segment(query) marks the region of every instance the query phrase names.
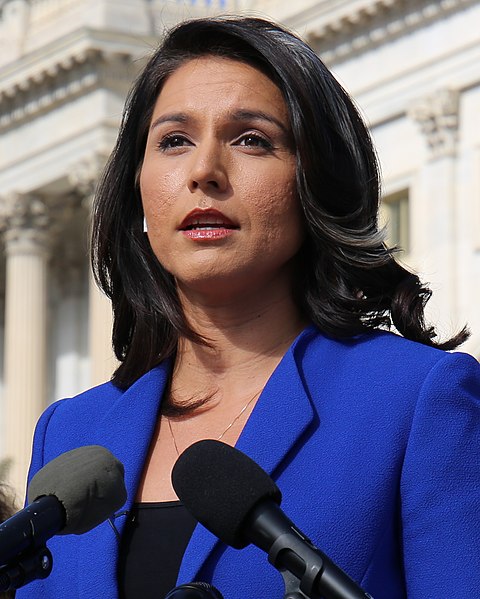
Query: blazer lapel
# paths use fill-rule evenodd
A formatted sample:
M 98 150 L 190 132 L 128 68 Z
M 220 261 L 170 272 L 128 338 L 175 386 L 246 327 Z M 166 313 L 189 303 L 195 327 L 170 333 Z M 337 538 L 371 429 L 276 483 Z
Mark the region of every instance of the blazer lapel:
M 248 455 L 275 479 L 275 472 L 288 461 L 289 452 L 295 452 L 295 446 L 315 419 L 316 414 L 309 399 L 298 368 L 295 355 L 298 344 L 309 335 L 311 329 L 307 329 L 295 342 L 275 370 L 264 389 L 236 445 L 238 449 Z M 200 524 L 195 530 L 185 553 L 178 577 L 177 584 L 198 580 L 200 570 L 220 541 Z
M 149 372 L 136 382 L 123 394 L 114 401 L 110 409 L 96 427 L 85 444 L 98 444 L 106 447 L 125 465 L 125 480 L 128 498 L 118 517 L 115 518 L 115 526 L 120 534 L 126 521 L 126 516 L 134 501 L 137 488 L 156 423 L 159 408 L 169 373 L 169 363 L 167 362 Z M 117 599 L 116 567 L 119 545 L 116 534 L 108 520 L 81 538 L 78 573 L 80 596 Z

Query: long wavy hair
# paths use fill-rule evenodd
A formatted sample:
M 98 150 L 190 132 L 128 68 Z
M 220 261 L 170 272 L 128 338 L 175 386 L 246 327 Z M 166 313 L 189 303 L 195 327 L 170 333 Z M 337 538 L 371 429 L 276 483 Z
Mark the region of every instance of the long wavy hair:
M 297 305 L 304 315 L 325 333 L 336 338 L 344 338 L 375 329 L 393 327 L 405 337 L 435 347 L 452 350 L 469 336 L 466 329 L 443 343 L 437 341 L 434 328 L 425 324 L 424 309 L 431 293 L 414 274 L 395 261 L 393 250 L 386 247 L 378 222 L 380 194 L 378 162 L 369 132 L 352 100 L 321 60 L 306 43 L 277 24 L 258 18 L 206 18 L 184 22 L 170 30 L 137 79 L 128 97 L 118 139 L 98 187 L 94 205 L 92 235 L 92 265 L 97 282 L 112 302 L 114 315 L 113 347 L 120 364 L 113 377 L 114 384 L 124 388 L 161 361 L 175 355 L 179 337 L 183 336 L 201 343 L 206 343 L 191 328 L 184 317 L 173 278 L 157 260 L 142 229 L 143 213 L 138 181 L 154 106 L 165 81 L 179 66 L 197 56 L 214 55 L 242 61 L 262 71 L 279 87 L 287 104 L 296 154 L 296 186 L 304 217 L 306 237 L 298 258 L 299 267 L 294 289 Z

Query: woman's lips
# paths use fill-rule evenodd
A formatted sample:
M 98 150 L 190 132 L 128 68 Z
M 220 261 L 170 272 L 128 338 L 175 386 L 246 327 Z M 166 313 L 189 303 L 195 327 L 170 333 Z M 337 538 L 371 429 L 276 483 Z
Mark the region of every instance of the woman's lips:
M 212 240 L 221 239 L 229 236 L 239 227 L 222 213 L 215 209 L 197 209 L 191 211 L 184 219 L 179 227 L 179 231 L 186 237 L 193 240 Z

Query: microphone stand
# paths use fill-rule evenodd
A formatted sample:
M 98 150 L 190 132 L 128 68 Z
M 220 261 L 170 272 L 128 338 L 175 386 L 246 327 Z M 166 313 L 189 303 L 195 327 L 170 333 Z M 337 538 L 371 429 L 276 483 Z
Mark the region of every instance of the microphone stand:
M 268 551 L 268 560 L 281 574 L 284 581 L 286 594 L 283 599 L 373 599 L 373 597 L 362 589 L 324 554 L 319 550 L 305 537 L 294 526 L 281 531 Z
M 283 578 L 285 587 L 285 594 L 283 599 L 309 599 L 305 594 L 300 591 L 300 582 L 298 578 L 297 578 L 287 570 L 280 571 Z
M 20 588 L 34 580 L 47 578 L 52 570 L 53 562 L 51 552 L 44 544 L 39 546 L 35 546 L 23 552 L 8 563 L 0 567 L 0 592 L 4 592 Z
M 346 595 L 343 591 L 339 593 L 334 590 L 324 594 L 319 595 L 317 592 L 313 591 L 313 594 L 306 594 L 300 589 L 306 586 L 311 587 L 310 581 L 315 580 L 318 573 L 318 571 L 315 572 L 315 568 L 309 570 L 313 576 L 308 573 L 306 567 L 304 576 L 300 579 L 286 569 L 277 568 L 282 576 L 284 582 L 285 592 L 283 599 L 350 599 L 350 597 L 357 597 L 357 595 Z M 364 592 L 362 596 L 366 599 L 375 599 L 369 594 Z

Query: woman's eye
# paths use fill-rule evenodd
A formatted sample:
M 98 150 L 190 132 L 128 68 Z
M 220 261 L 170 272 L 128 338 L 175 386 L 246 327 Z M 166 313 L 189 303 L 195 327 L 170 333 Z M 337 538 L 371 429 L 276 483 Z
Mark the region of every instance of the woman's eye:
M 162 150 L 167 150 L 173 148 L 183 147 L 187 145 L 192 145 L 187 138 L 181 135 L 168 135 L 161 139 L 159 143 L 158 142 L 158 147 Z
M 256 148 L 273 149 L 272 144 L 268 140 L 263 137 L 259 135 L 251 134 L 247 134 L 239 139 L 238 145 L 243 146 Z

